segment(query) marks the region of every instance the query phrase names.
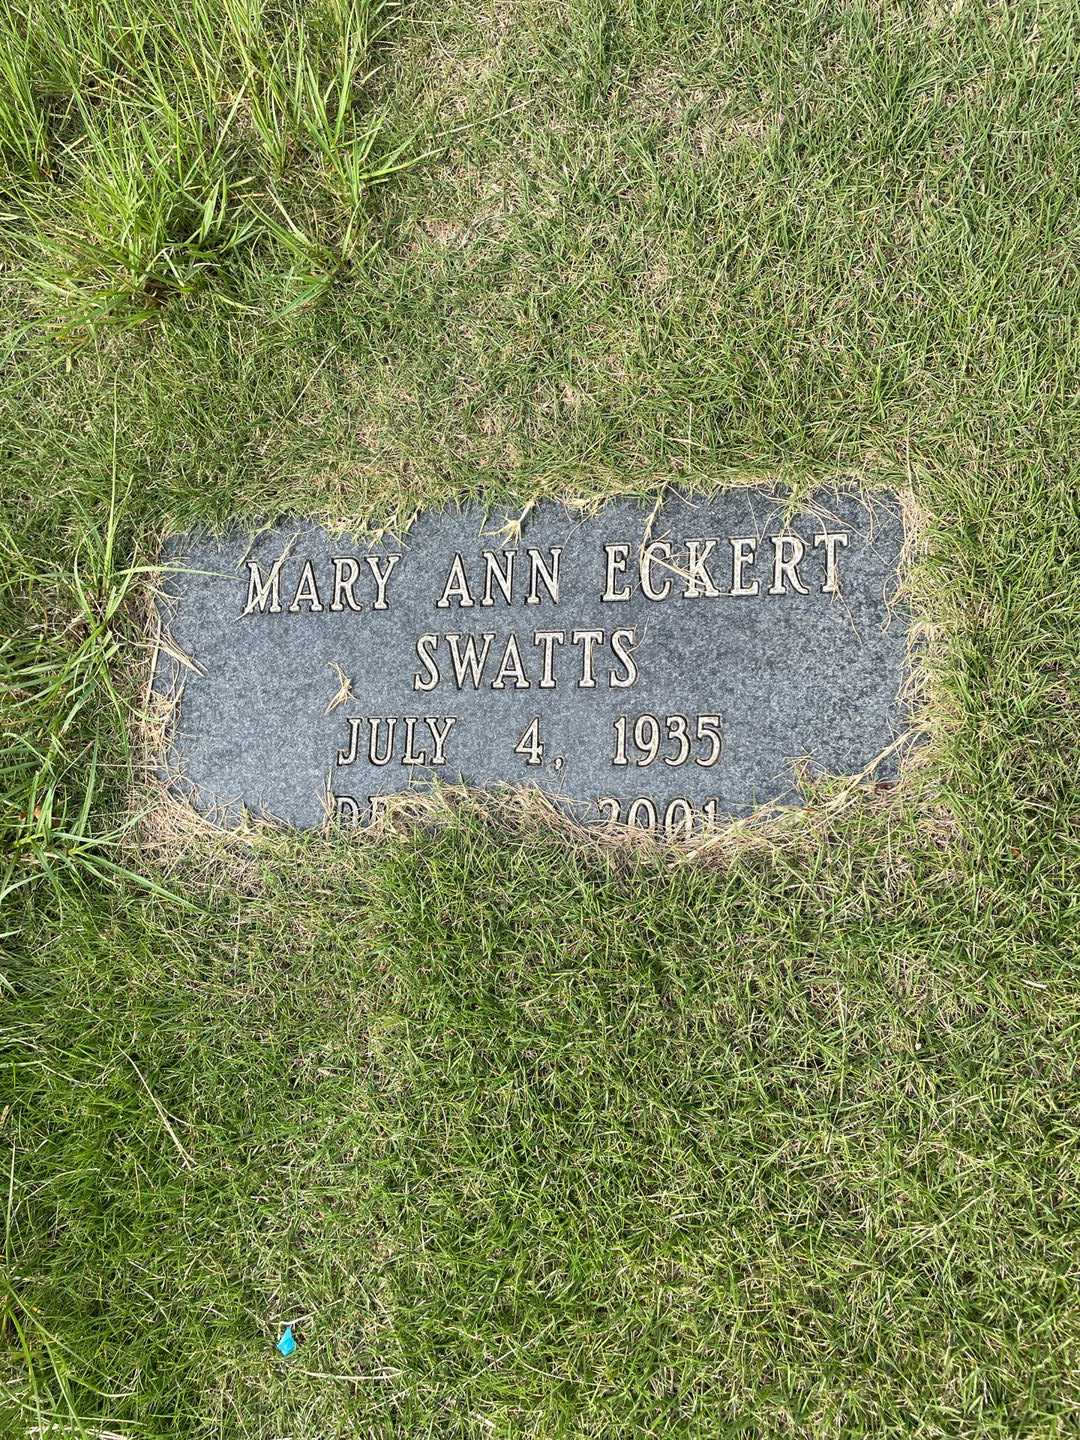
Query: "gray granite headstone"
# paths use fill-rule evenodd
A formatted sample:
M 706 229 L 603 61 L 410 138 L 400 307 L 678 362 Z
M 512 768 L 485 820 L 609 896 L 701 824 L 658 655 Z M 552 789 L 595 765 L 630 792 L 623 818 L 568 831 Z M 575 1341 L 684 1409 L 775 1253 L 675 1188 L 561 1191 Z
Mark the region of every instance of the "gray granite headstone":
M 438 778 L 477 785 L 536 785 L 583 821 L 608 819 L 681 833 L 702 821 L 744 815 L 765 802 L 799 803 L 795 766 L 844 775 L 862 772 L 892 746 L 874 777 L 890 777 L 903 728 L 908 620 L 895 598 L 904 529 L 896 497 L 823 491 L 786 524 L 782 500 L 759 490 L 733 489 L 706 500 L 671 499 L 657 512 L 631 501 L 610 502 L 590 516 L 547 502 L 530 511 L 518 536 L 476 506 L 424 514 L 403 536 L 368 544 L 300 522 L 223 540 L 188 534 L 169 541 L 155 689 L 174 698 L 166 768 L 195 805 L 226 825 L 248 812 L 303 827 L 321 824 L 330 807 L 345 821 L 364 821 L 375 798 Z

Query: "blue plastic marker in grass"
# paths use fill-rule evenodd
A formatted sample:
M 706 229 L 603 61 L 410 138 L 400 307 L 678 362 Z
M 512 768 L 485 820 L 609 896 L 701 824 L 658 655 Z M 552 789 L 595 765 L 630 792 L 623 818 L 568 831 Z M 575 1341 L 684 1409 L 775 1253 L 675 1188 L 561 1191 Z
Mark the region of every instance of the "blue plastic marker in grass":
M 287 1357 L 292 1354 L 296 1347 L 296 1341 L 293 1334 L 292 1327 L 288 1326 L 278 1342 L 276 1348 L 282 1355 Z

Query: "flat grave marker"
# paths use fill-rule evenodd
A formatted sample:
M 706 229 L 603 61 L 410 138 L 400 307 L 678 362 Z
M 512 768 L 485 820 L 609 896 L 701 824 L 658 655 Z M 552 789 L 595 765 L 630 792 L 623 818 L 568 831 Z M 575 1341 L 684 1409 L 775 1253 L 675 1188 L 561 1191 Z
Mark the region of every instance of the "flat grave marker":
M 537 786 L 583 823 L 607 820 L 680 834 L 772 802 L 799 804 L 794 764 L 836 774 L 860 773 L 885 751 L 878 778 L 895 774 L 895 741 L 904 733 L 909 617 L 895 601 L 905 528 L 896 496 L 827 490 L 785 523 L 782 500 L 759 489 L 731 489 L 707 499 L 669 499 L 658 511 L 631 501 L 612 501 L 588 516 L 549 501 L 536 506 L 512 544 L 491 515 L 474 505 L 422 514 L 404 535 L 368 544 L 301 522 L 219 540 L 192 534 L 168 542 L 154 688 L 174 699 L 165 764 L 174 784 L 221 824 L 237 823 L 244 811 L 302 827 L 320 825 L 331 811 L 347 823 L 367 820 L 374 800 L 429 780 Z

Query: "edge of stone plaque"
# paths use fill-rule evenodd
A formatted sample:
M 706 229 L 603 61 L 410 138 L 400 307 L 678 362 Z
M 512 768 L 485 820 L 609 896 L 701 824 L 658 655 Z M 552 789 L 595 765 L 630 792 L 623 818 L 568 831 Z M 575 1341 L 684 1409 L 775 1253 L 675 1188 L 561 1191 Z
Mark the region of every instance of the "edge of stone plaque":
M 888 750 L 898 751 L 897 773 L 889 783 L 889 799 L 898 798 L 932 755 L 934 697 L 931 658 L 938 653 L 941 625 L 911 603 L 911 581 L 928 542 L 930 518 L 915 497 L 909 477 L 885 476 L 871 483 L 850 474 L 783 491 L 774 478 L 749 478 L 704 489 L 665 487 L 651 502 L 646 495 L 624 493 L 583 501 L 573 497 L 538 496 L 494 533 L 507 535 L 503 543 L 517 543 L 525 517 L 542 503 L 561 507 L 568 517 L 597 514 L 609 502 L 634 503 L 642 512 L 645 537 L 655 516 L 667 502 L 711 499 L 725 491 L 760 490 L 778 506 L 785 520 L 824 495 L 852 497 L 872 515 L 874 506 L 894 501 L 903 528 L 895 588 L 885 602 L 889 611 L 909 605 L 907 653 L 899 702 L 907 708 L 908 722 L 898 739 L 858 774 L 817 776 L 839 784 L 842 790 L 819 805 L 764 803 L 746 815 L 734 816 L 689 839 L 659 837 L 640 827 L 608 822 L 581 822 L 538 787 L 506 785 L 475 787 L 434 779 L 382 798 L 368 824 L 346 827 L 334 822 L 328 782 L 322 799 L 325 819 L 301 831 L 269 813 L 253 815 L 239 801 L 201 807 L 196 786 L 174 765 L 169 734 L 183 706 L 184 666 L 198 667 L 174 645 L 161 611 L 176 600 L 165 588 L 166 565 L 150 574 L 145 583 L 152 634 L 143 713 L 139 716 L 137 802 L 132 806 L 157 849 L 208 841 L 242 842 L 301 834 L 329 837 L 344 831 L 352 839 L 376 840 L 405 826 L 448 823 L 466 806 L 476 815 L 538 825 L 579 841 L 674 852 L 677 864 L 742 838 L 777 842 L 789 828 L 796 831 L 865 789 Z M 246 534 L 254 539 L 280 529 L 314 527 L 373 547 L 388 537 L 400 541 L 423 511 L 418 511 L 396 528 L 284 513 L 275 521 L 213 530 L 204 526 L 164 534 L 155 550 L 163 562 L 191 543 L 227 544 Z M 499 509 L 465 497 L 433 508 L 437 511 L 482 511 L 488 521 Z M 793 760 L 793 781 L 800 791 L 805 785 Z

